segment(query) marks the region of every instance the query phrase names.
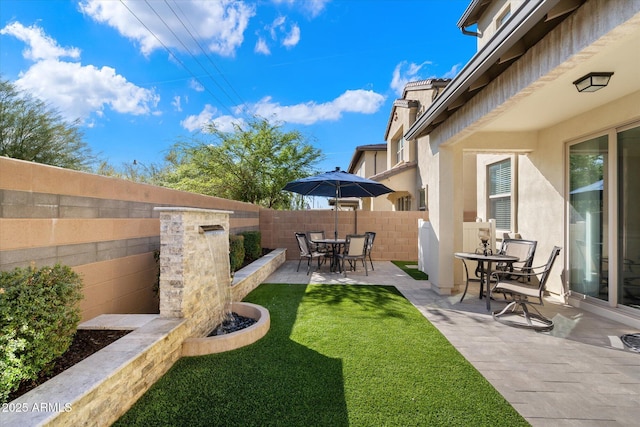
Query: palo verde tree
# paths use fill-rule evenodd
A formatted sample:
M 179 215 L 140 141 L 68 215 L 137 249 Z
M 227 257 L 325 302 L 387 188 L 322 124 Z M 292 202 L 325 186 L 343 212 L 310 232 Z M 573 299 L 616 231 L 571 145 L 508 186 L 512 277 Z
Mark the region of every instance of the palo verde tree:
M 4 156 L 19 159 L 77 170 L 88 170 L 90 164 L 94 159 L 91 151 L 83 140 L 83 135 L 79 128 L 79 122 L 68 123 L 63 119 L 58 111 L 28 94 L 20 91 L 9 81 L 0 79 L 0 156 Z
M 292 180 L 307 176 L 314 172 L 314 167 L 322 157 L 321 151 L 308 142 L 299 131 L 283 131 L 282 124 L 274 124 L 263 118 L 254 117 L 245 124 L 235 124 L 232 132 L 224 132 L 211 124 L 206 127 L 203 136 L 210 136 L 212 140 L 196 140 L 175 144 L 165 159 L 173 166 L 172 171 L 166 175 L 164 185 L 172 188 L 252 203 L 275 209 L 289 208 L 293 197 L 290 193 L 281 191 L 285 184 Z

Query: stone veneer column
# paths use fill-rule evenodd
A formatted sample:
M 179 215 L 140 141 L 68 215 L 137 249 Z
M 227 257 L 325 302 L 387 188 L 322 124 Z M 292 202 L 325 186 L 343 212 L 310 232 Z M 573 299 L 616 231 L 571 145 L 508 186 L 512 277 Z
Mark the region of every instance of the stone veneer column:
M 230 302 L 230 289 L 231 282 L 229 256 L 229 211 L 174 207 L 156 207 L 160 214 L 161 247 L 160 252 L 160 313 L 163 318 L 187 318 L 192 336 L 204 336 L 223 320 L 225 308 Z

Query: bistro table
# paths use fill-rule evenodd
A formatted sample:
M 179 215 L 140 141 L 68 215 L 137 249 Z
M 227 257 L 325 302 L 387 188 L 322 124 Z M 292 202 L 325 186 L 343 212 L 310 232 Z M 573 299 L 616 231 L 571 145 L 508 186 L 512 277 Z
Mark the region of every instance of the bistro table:
M 311 240 L 312 243 L 319 244 L 323 244 L 330 245 L 332 249 L 331 250 L 332 253 L 331 258 L 330 271 L 335 271 L 337 266 L 338 270 L 340 266 L 337 260 L 337 255 L 340 251 L 340 247 L 346 243 L 346 239 L 335 239 L 327 238 L 325 239 L 315 239 Z
M 500 254 L 489 254 L 469 252 L 458 252 L 454 254 L 455 258 L 463 260 L 470 260 L 485 264 L 486 262 L 486 267 L 481 268 L 484 272 L 484 277 L 481 277 L 480 288 L 480 299 L 482 299 L 483 292 L 482 287 L 486 282 L 486 305 L 487 311 L 490 311 L 491 290 L 490 289 L 490 279 L 492 271 L 492 262 L 500 262 L 510 264 L 519 261 L 518 257 Z M 467 286 L 469 278 L 467 274 Z

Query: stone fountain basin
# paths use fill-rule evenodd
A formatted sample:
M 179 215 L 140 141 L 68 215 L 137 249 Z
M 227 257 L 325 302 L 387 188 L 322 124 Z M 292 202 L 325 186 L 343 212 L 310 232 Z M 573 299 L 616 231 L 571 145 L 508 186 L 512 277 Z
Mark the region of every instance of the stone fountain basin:
M 182 356 L 196 356 L 224 352 L 232 350 L 246 346 L 255 342 L 264 336 L 268 332 L 270 325 L 270 316 L 268 310 L 261 306 L 255 304 L 244 302 L 232 302 L 230 305 L 231 311 L 236 313 L 241 316 L 251 318 L 257 321 L 249 327 L 227 334 L 209 337 L 197 337 L 185 339 L 182 344 Z

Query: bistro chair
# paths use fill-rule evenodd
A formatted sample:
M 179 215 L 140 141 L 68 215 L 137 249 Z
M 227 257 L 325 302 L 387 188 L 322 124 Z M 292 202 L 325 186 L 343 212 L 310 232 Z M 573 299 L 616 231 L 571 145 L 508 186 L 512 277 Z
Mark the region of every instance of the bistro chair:
M 306 233 L 310 243 L 312 249 L 318 252 L 326 253 L 330 252 L 329 246 L 325 243 L 313 243 L 317 240 L 322 240 L 326 239 L 324 231 L 309 231 Z
M 511 273 L 515 271 L 520 272 L 526 272 L 532 267 L 537 245 L 537 241 L 520 239 L 512 239 L 504 239 L 499 253 L 517 257 L 519 261 L 507 264 L 497 264 L 496 269 Z
M 365 235 L 346 235 L 345 247 L 343 253 L 336 255 L 342 261 L 342 270 L 346 278 L 345 260 L 348 260 L 352 270 L 355 271 L 356 261 L 361 259 L 364 266 L 366 275 L 368 276 L 367 263 L 366 265 L 367 245 L 368 237 Z
M 371 252 L 373 247 L 374 239 L 375 241 L 376 233 L 374 232 L 364 232 L 367 237 L 366 251 L 366 255 L 369 259 L 371 266 L 372 271 L 375 271 L 371 256 Z
M 295 234 L 297 243 L 300 251 L 300 257 L 297 269 L 298 272 L 302 259 L 307 259 L 307 275 L 310 273 L 311 263 L 313 259 L 318 259 L 318 268 L 320 268 L 321 261 L 323 261 L 325 257 L 325 254 L 317 251 L 312 250 L 310 243 L 307 237 L 306 233 L 295 232 Z
M 555 260 L 561 251 L 560 247 L 554 246 L 546 264 L 538 267 L 530 267 L 527 271 L 511 272 L 507 275 L 499 271 L 491 273 L 496 282 L 492 291 L 499 292 L 509 295 L 512 299 L 502 311 L 492 313 L 495 320 L 510 326 L 533 329 L 539 331 L 548 331 L 554 328 L 553 321 L 543 316 L 533 304 L 542 306 L 546 283 Z M 514 316 L 524 318 L 524 322 L 509 319 Z M 537 285 L 530 284 L 529 280 L 537 281 Z M 535 311 L 529 311 L 529 307 Z

